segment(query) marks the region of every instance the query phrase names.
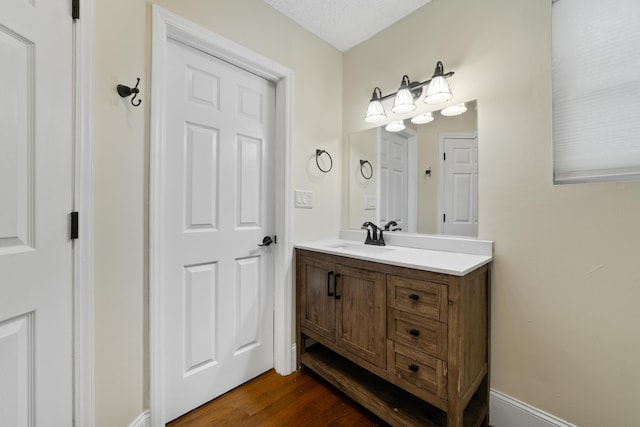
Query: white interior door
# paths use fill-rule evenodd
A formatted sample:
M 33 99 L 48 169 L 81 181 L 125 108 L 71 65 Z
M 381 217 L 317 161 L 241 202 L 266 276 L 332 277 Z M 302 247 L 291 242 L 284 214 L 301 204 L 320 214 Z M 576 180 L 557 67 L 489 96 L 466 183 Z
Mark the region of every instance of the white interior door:
M 477 135 L 441 135 L 441 146 L 443 151 L 441 167 L 442 172 L 441 179 L 442 184 L 440 193 L 443 199 L 441 217 L 441 232 L 444 234 L 464 236 L 477 236 L 477 211 L 478 189 L 478 156 Z
M 71 426 L 73 422 L 72 369 L 72 245 L 69 239 L 69 214 L 72 209 L 73 136 L 72 129 L 72 22 L 69 2 L 65 0 L 32 1 L 18 0 L 1 0 L 0 5 L 0 181 L 0 425 L 13 427 L 32 426 Z
M 171 40 L 167 46 L 166 130 L 161 152 L 165 174 L 161 179 L 164 224 L 161 239 L 161 273 L 165 298 L 164 340 L 165 344 L 165 421 L 170 421 L 273 367 L 273 246 L 257 246 L 274 231 L 272 180 L 275 89 L 270 82 L 207 54 Z
M 392 220 L 397 222 L 399 228 L 407 231 L 408 215 L 408 138 L 398 133 L 381 130 L 380 169 L 379 225 L 383 225 Z

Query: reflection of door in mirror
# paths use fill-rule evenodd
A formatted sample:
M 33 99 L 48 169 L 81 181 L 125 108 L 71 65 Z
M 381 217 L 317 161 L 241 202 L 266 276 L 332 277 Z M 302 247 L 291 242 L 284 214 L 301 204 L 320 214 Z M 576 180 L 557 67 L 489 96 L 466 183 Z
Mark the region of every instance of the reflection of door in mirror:
M 415 190 L 411 190 L 408 184 L 408 177 L 413 175 L 409 160 L 413 157 L 409 156 L 411 138 L 415 139 L 415 132 L 411 131 L 405 132 L 388 132 L 382 129 L 380 137 L 380 179 L 379 186 L 380 190 L 379 201 L 379 223 L 382 225 L 394 220 L 400 230 L 415 232 L 415 218 L 410 218 L 409 212 L 416 211 L 409 206 L 415 206 Z
M 477 198 L 478 188 L 477 133 L 461 134 L 440 134 L 440 158 L 441 164 L 440 191 L 441 199 L 439 203 L 440 224 L 438 232 L 442 234 L 477 237 Z

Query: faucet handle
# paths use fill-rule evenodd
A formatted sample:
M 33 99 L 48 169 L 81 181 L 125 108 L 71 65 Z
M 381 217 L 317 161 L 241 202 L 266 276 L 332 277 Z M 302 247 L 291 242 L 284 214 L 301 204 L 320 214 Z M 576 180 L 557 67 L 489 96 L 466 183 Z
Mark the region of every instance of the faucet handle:
M 392 220 L 385 224 L 384 229 L 385 231 L 389 231 L 391 226 L 396 226 L 398 225 L 396 221 L 394 220 Z
M 361 229 L 366 229 L 367 231 L 367 235 L 364 243 L 366 244 L 370 244 L 374 241 L 373 240 L 371 236 L 371 232 L 369 228 L 365 226 L 362 226 Z

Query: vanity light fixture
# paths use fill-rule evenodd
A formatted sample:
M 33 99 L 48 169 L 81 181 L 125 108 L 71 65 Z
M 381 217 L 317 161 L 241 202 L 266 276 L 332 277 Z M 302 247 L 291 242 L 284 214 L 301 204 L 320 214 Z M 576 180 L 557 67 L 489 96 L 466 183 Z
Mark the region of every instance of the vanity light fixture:
M 405 126 L 403 121 L 395 121 L 390 123 L 385 126 L 385 130 L 391 132 L 396 132 L 401 131 L 405 129 Z
M 433 114 L 430 112 L 426 113 L 423 113 L 412 118 L 411 117 L 411 122 L 415 124 L 424 124 L 429 123 L 434 120 Z
M 385 120 L 387 116 L 381 102 L 394 96 L 394 103 L 391 109 L 393 113 L 400 114 L 408 113 L 416 109 L 415 101 L 423 94 L 423 87 L 428 85 L 427 92 L 424 102 L 430 104 L 435 104 L 445 102 L 451 99 L 452 95 L 449 85 L 446 79 L 454 75 L 454 71 L 444 72 L 444 68 L 442 62 L 438 61 L 432 78 L 422 82 L 412 82 L 407 75 L 403 76 L 400 87 L 396 92 L 383 96 L 379 87 L 375 88 L 367 109 L 365 120 L 370 123 L 377 123 Z
M 382 105 L 381 101 L 381 97 L 382 97 L 380 88 L 376 87 L 373 92 L 372 97 L 368 106 L 366 116 L 364 120 L 370 123 L 376 123 L 384 121 L 386 118 L 386 114 Z
M 441 115 L 446 116 L 455 116 L 460 115 L 466 112 L 467 110 L 465 103 L 461 103 L 461 104 L 454 105 L 449 107 L 447 107 L 441 110 Z
M 411 83 L 408 76 L 404 75 L 402 79 L 401 85 L 396 94 L 393 107 L 391 108 L 392 112 L 399 114 L 408 113 L 415 110 L 416 106 L 414 101 L 414 97 L 411 90 L 410 85 Z M 420 92 L 422 91 L 420 88 Z
M 439 104 L 447 101 L 451 99 L 453 95 L 452 94 L 448 83 L 446 80 L 447 75 L 451 73 L 444 74 L 444 71 L 442 62 L 438 61 L 432 78 L 427 89 L 427 93 L 425 97 L 424 102 L 428 104 Z

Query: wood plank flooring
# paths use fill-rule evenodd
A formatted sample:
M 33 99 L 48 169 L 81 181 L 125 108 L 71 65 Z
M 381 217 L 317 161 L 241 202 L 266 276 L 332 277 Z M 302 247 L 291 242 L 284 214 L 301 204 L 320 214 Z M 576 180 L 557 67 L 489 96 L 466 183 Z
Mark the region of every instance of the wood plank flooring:
M 189 413 L 169 423 L 167 427 L 257 426 L 300 427 L 348 426 L 361 427 L 382 427 L 388 425 L 311 372 L 297 373 L 284 377 L 271 370 Z

